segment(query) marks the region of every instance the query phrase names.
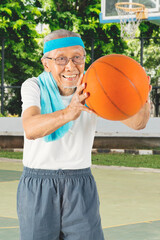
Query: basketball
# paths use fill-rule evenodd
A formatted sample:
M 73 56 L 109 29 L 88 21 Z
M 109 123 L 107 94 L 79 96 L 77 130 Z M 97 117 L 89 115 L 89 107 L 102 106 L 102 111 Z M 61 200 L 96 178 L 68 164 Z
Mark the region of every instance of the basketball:
M 148 97 L 149 91 L 149 83 L 147 75 L 145 71 L 141 65 L 133 59 L 127 56 L 119 54 L 110 54 L 102 57 L 93 62 L 84 75 L 83 82 L 87 83 L 84 92 L 89 92 L 89 97 L 85 100 L 88 107 L 101 117 L 110 120 L 123 120 L 128 118 L 134 115 L 142 108 L 146 101 Z

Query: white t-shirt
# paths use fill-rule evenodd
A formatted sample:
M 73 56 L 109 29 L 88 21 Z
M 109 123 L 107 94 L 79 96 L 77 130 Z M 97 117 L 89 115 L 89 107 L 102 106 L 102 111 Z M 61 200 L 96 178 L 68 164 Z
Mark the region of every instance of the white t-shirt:
M 63 137 L 58 140 L 50 142 L 45 142 L 44 138 L 40 138 L 33 140 L 28 140 L 24 134 L 24 145 L 23 162 L 24 166 L 31 168 L 42 169 L 50 169 L 54 170 L 61 169 L 80 169 L 87 168 L 91 166 L 91 153 L 94 137 L 96 126 L 97 118 L 95 114 L 90 114 L 84 111 L 83 111 L 78 119 L 75 120 L 72 127 Z M 23 83 L 21 88 L 22 102 L 22 114 L 28 108 L 32 106 L 37 106 L 41 109 L 40 102 L 40 90 L 37 78 L 30 78 Z M 65 107 L 67 107 L 71 101 L 72 95 L 70 96 L 61 96 Z

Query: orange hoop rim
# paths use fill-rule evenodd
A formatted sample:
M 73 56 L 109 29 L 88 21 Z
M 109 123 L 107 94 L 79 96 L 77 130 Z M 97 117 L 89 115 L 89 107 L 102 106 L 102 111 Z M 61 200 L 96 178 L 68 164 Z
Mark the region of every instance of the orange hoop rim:
M 133 3 L 125 2 L 118 2 L 120 3 L 116 3 L 115 6 L 117 9 L 123 10 L 127 12 L 134 12 L 137 13 L 135 12 L 145 11 L 145 5 L 139 3 L 135 3 L 131 2 Z M 125 7 L 122 6 L 124 5 L 128 5 L 137 6 L 135 8 Z

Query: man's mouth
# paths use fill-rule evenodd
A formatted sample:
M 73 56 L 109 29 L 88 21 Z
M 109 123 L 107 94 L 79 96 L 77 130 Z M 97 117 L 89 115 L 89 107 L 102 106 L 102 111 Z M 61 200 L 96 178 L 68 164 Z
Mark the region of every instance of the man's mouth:
M 75 79 L 77 75 L 75 74 L 73 75 L 62 75 L 62 77 L 69 81 L 71 81 L 75 80 Z

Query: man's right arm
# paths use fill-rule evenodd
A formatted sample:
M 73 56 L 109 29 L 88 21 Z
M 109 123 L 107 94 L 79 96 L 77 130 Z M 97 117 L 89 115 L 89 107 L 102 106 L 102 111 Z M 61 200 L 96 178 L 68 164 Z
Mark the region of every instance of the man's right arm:
M 22 118 L 23 126 L 26 136 L 27 139 L 35 139 L 43 137 L 52 133 L 62 126 L 70 121 L 75 120 L 79 117 L 82 111 L 86 111 L 90 113 L 93 112 L 83 105 L 84 100 L 88 97 L 88 94 L 83 94 L 82 92 L 86 85 L 82 84 L 77 87 L 77 88 L 76 92 L 74 94 L 70 104 L 69 104 L 67 108 L 52 113 L 46 114 L 41 114 L 40 109 L 38 106 L 32 106 L 26 109 L 23 113 Z
M 32 106 L 25 110 L 22 116 L 23 127 L 26 135 L 26 138 L 32 140 L 34 139 L 43 137 L 50 134 L 55 131 L 63 125 L 68 122 L 71 121 L 70 116 L 70 115 L 66 109 L 58 111 L 48 114 L 41 114 L 40 111 L 39 107 L 35 106 Z

